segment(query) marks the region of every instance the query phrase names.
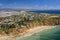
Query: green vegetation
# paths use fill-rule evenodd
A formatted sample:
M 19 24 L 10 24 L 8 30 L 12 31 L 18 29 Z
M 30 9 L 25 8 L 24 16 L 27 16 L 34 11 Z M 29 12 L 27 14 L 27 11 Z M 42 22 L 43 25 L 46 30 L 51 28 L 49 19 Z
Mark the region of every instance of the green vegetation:
M 60 15 L 54 15 L 56 14 L 53 15 L 49 14 L 51 15 L 42 14 L 44 15 L 40 14 L 32 14 L 26 13 L 28 14 L 23 13 L 25 14 L 15 15 L 4 17 L 0 17 L 0 32 L 1 30 L 0 34 L 3 33 L 3 30 L 6 35 L 8 31 L 8 34 L 12 33 L 13 34 L 17 34 L 19 32 L 20 33 L 22 33 L 27 32 L 25 31 L 31 28 L 38 27 L 36 26 L 49 25 L 51 26 L 56 25 L 60 25 Z M 57 16 L 58 16 L 58 17 L 57 18 Z

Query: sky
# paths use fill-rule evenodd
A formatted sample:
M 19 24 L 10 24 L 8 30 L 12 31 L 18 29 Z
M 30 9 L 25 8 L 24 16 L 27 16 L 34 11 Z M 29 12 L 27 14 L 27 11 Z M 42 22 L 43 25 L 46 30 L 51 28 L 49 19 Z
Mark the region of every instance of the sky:
M 51 9 L 53 10 L 54 9 L 59 9 L 60 11 L 60 0 L 0 0 L 0 8 L 8 8 L 21 9 L 35 9 L 42 10 L 49 9 L 47 10 Z

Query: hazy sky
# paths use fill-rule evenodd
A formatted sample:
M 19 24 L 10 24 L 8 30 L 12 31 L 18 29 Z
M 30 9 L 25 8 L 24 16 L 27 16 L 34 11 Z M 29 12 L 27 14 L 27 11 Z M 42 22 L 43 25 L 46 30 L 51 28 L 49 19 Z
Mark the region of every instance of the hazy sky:
M 60 0 L 0 0 L 0 8 L 10 8 L 23 9 L 60 9 Z

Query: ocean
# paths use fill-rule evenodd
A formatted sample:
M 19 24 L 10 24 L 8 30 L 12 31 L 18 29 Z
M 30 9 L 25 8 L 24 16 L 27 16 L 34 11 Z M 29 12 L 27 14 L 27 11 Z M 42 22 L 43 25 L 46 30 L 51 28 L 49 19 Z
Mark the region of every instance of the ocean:
M 43 13 L 54 14 L 60 14 L 60 10 L 37 10 L 33 11 L 29 11 L 32 12 L 39 13 Z
M 31 36 L 25 37 L 17 40 L 60 40 L 60 26 L 59 26 L 51 29 L 49 29 L 45 30 L 34 34 Z

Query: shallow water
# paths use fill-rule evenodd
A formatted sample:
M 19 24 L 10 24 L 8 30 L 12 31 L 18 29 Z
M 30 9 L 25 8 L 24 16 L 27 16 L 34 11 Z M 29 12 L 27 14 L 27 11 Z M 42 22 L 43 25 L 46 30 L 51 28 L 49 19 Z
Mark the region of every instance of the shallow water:
M 31 36 L 25 37 L 17 40 L 60 40 L 60 26 L 55 28 L 45 30 L 34 34 Z

